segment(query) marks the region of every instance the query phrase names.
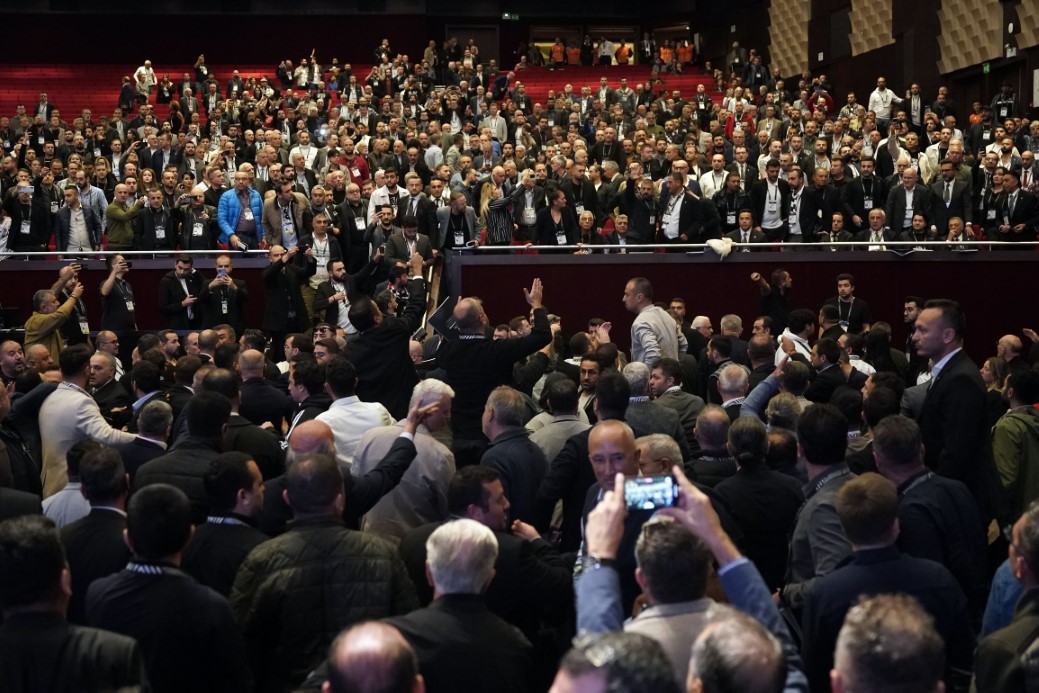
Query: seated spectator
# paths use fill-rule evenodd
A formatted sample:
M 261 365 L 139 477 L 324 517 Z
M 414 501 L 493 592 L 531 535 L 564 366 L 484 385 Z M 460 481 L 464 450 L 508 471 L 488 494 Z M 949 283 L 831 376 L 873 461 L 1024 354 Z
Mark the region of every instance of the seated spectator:
M 251 668 L 259 691 L 280 691 L 300 683 L 343 627 L 370 618 L 381 618 L 410 611 L 418 605 L 411 580 L 391 544 L 377 537 L 348 530 L 341 521 L 346 500 L 342 475 L 334 459 L 326 455 L 306 455 L 294 461 L 286 473 L 286 496 L 295 520 L 286 533 L 257 547 L 249 554 L 237 574 L 230 598 L 236 619 L 245 636 Z
M 967 601 L 956 580 L 945 567 L 934 562 L 901 554 L 895 546 L 899 532 L 898 511 L 899 500 L 894 484 L 877 474 L 868 473 L 846 482 L 837 493 L 835 503 L 842 527 L 853 548 L 852 560 L 813 582 L 806 595 L 803 623 L 805 660 L 812 691 L 826 691 L 830 680 L 834 650 L 840 628 L 848 611 L 860 595 L 870 596 L 897 592 L 916 598 L 935 621 L 935 626 L 945 643 L 950 666 L 969 671 L 972 666 L 975 641 L 967 610 Z
M 212 461 L 203 480 L 209 504 L 209 513 L 205 522 L 197 527 L 183 557 L 183 570 L 203 584 L 228 597 L 238 569 L 250 551 L 268 539 L 254 527 L 263 506 L 264 496 L 263 480 L 257 463 L 245 452 L 232 451 L 223 453 Z
M 834 658 L 834 667 L 829 674 L 833 692 L 909 690 L 931 693 L 944 690 L 942 681 L 945 665 L 944 643 L 934 628 L 934 620 L 915 599 L 906 595 L 881 595 L 863 599 L 848 611 L 838 636 Z
M 242 636 L 235 624 L 227 600 L 179 570 L 182 554 L 193 533 L 191 502 L 182 491 L 166 484 L 155 484 L 135 492 L 130 501 L 127 513 L 127 543 L 134 557 L 122 571 L 94 582 L 89 589 L 86 600 L 86 618 L 90 625 L 130 636 L 140 644 L 149 679 L 155 691 L 251 691 L 252 683 Z
M 0 627 L 0 676 L 5 686 L 18 691 L 55 691 L 139 689 L 148 686 L 141 649 L 133 638 L 102 630 L 68 624 L 65 617 L 71 590 L 71 581 L 62 546 L 57 532 L 50 521 L 40 515 L 6 520 L 0 524 L 0 608 L 4 617 Z
M 72 579 L 72 594 L 67 615 L 71 623 L 85 624 L 85 602 L 88 589 L 93 581 L 120 571 L 125 567 L 130 557 L 123 535 L 126 528 L 126 502 L 129 489 L 128 478 L 119 454 L 112 449 L 100 448 L 86 454 L 80 463 L 81 492 L 90 504 L 90 514 L 64 527 L 60 533 Z

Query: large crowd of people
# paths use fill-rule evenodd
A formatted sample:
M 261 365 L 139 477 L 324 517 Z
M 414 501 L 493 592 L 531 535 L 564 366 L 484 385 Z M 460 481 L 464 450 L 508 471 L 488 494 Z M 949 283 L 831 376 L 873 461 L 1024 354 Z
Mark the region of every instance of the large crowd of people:
M 735 242 L 891 243 L 895 239 L 1035 239 L 1031 128 L 1005 90 L 962 134 L 946 94 L 929 106 L 914 85 L 903 100 L 880 81 L 868 104 L 834 109 L 825 76 L 807 77 L 797 101 L 737 44 L 726 61 L 738 84 L 689 97 L 609 84 L 565 86 L 546 107 L 531 103 L 513 74 L 490 71 L 474 45 L 431 46 L 417 66 L 382 42 L 370 77 L 359 83 L 347 65 L 283 61 L 271 80 L 216 79 L 201 56 L 183 80 L 163 85 L 149 61 L 132 75 L 112 121 L 85 114 L 67 127 L 43 95 L 34 113 L 0 122 L 8 154 L 1 179 L 13 252 L 44 252 L 51 244 L 85 257 L 107 248 L 100 331 L 90 328 L 78 263 L 63 263 L 53 286 L 37 290 L 23 340 L 0 342 L 0 687 L 5 691 L 725 691 L 1026 691 L 1033 677 L 1039 554 L 1039 334 L 1004 335 L 980 368 L 964 352 L 968 320 L 954 299 L 910 296 L 899 306 L 870 305 L 848 272 L 836 275 L 834 296 L 800 296 L 788 270 L 751 273 L 745 289 L 761 299 L 757 316 L 695 316 L 695 298 L 655 296 L 651 277 L 612 288 L 634 318 L 626 352 L 601 317 L 567 326 L 547 308 L 558 286 L 521 287 L 530 312 L 508 319 L 476 296 L 461 296 L 425 323 L 431 268 L 468 243 L 536 245 L 695 243 L 727 234 Z M 158 286 L 162 331 L 138 333 L 129 250 L 168 256 L 173 267 Z M 233 278 L 234 248 L 268 249 L 261 287 Z M 156 127 L 148 103 L 167 96 L 185 106 Z M 214 250 L 213 279 L 202 276 L 188 250 Z M 262 325 L 247 324 L 247 300 L 264 300 Z

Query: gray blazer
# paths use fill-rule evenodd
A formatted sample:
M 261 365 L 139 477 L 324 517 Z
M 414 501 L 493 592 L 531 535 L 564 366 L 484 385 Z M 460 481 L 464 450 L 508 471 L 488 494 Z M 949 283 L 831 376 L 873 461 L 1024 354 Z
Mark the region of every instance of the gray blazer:
M 433 247 L 439 250 L 444 248 L 448 238 L 450 214 L 450 207 L 446 206 L 438 209 L 436 214 L 438 224 L 436 232 L 436 237 L 431 239 Z M 477 224 L 476 215 L 473 207 L 467 205 L 465 214 L 466 224 L 475 239 L 479 239 L 479 228 Z

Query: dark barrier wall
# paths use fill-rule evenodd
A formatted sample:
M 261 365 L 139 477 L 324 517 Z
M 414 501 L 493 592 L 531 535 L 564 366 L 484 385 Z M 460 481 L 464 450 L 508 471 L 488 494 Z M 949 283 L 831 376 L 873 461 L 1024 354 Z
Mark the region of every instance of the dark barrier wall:
M 708 315 L 717 331 L 721 315 L 732 312 L 744 318 L 744 339 L 749 338 L 753 319 L 761 314 L 760 293 L 748 277 L 755 270 L 767 278 L 774 268 L 788 268 L 793 278 L 792 307 L 818 310 L 825 300 L 836 295 L 836 274 L 850 271 L 856 278 L 856 296 L 869 302 L 875 320 L 889 321 L 894 328 L 893 347 L 902 348 L 907 334 L 902 315 L 904 296 L 916 294 L 928 298 L 952 298 L 962 303 L 968 319 L 967 350 L 976 362 L 995 354 L 998 337 L 1009 332 L 1020 335 L 1023 327 L 1039 329 L 1039 312 L 1027 289 L 1034 276 L 1036 255 L 1030 252 L 921 253 L 899 258 L 889 253 L 827 253 L 808 252 L 738 254 L 721 261 L 715 255 L 565 256 L 518 256 L 461 258 L 461 294 L 484 298 L 493 325 L 528 311 L 522 291 L 537 276 L 544 281 L 546 307 L 563 318 L 564 331 L 570 334 L 582 328 L 587 318 L 598 317 L 613 322 L 613 336 L 622 349 L 628 349 L 633 316 L 622 305 L 623 287 L 629 278 L 642 275 L 652 280 L 656 300 L 665 302 L 678 295 L 686 299 L 689 319 L 698 314 Z
M 976 362 L 995 354 L 997 339 L 1008 331 L 1020 335 L 1023 327 L 1039 329 L 1039 311 L 1027 288 L 1037 266 L 1035 253 L 915 253 L 902 259 L 889 253 L 825 253 L 809 252 L 737 254 L 722 261 L 711 255 L 480 256 L 458 258 L 462 287 L 454 292 L 483 298 L 493 325 L 529 311 L 522 292 L 536 276 L 543 279 L 548 310 L 562 316 L 567 334 L 582 328 L 588 317 L 599 317 L 612 322 L 615 341 L 626 351 L 633 317 L 620 302 L 626 280 L 641 275 L 652 280 L 657 300 L 666 302 L 676 295 L 687 299 L 689 316 L 708 314 L 717 330 L 721 315 L 734 312 L 743 318 L 747 339 L 753 319 L 761 314 L 760 294 L 748 277 L 755 271 L 767 277 L 779 266 L 788 269 L 793 277 L 792 307 L 817 310 L 826 299 L 836 295 L 836 274 L 850 271 L 856 278 L 856 295 L 870 304 L 875 319 L 890 322 L 894 329 L 893 346 L 902 347 L 907 333 L 901 317 L 905 295 L 952 298 L 962 302 L 968 321 L 967 349 Z M 21 321 L 31 313 L 33 292 L 53 285 L 60 263 L 0 261 L 0 301 L 4 307 L 19 307 Z M 136 260 L 129 277 L 136 295 L 139 328 L 156 331 L 166 325 L 157 308 L 157 283 L 172 267 L 172 260 Z M 268 260 L 235 258 L 233 276 L 247 281 L 251 296 L 247 311 L 247 324 L 260 327 L 265 293 L 260 273 Z M 89 261 L 83 276 L 92 329 L 99 329 L 101 304 L 98 287 L 107 275 L 101 262 Z M 212 260 L 198 258 L 194 266 L 208 278 L 214 277 Z

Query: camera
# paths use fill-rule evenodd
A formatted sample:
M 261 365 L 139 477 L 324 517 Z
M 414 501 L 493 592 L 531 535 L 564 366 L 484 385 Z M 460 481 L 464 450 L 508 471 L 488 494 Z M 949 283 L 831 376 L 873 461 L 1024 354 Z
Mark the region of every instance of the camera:
M 655 510 L 661 508 L 673 506 L 678 494 L 678 486 L 674 477 L 670 475 L 627 477 L 624 483 L 625 504 L 628 510 Z

